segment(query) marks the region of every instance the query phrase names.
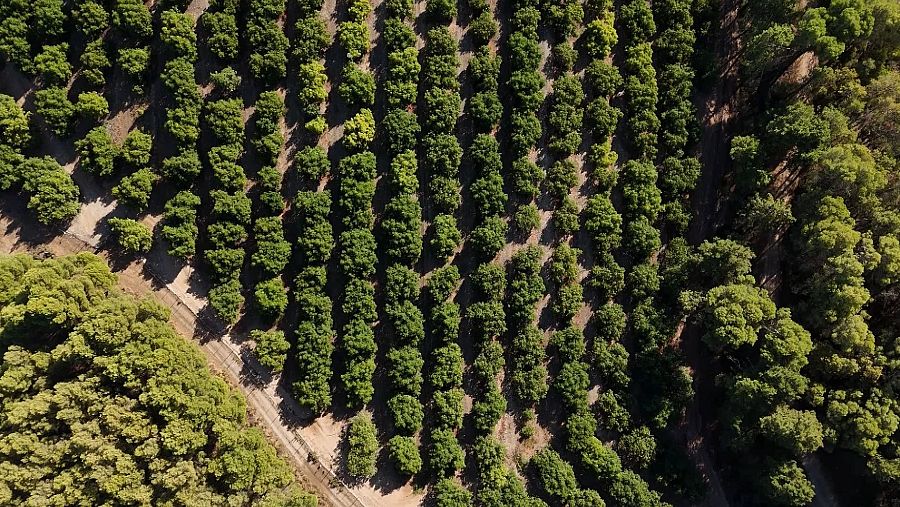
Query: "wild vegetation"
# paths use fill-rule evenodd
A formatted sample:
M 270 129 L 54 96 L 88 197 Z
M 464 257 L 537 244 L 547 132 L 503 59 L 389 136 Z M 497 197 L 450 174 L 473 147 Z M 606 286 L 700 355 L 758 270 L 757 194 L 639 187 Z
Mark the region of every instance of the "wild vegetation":
M 25 255 L 0 255 L 0 312 L 0 345 L 2 349 L 0 438 L 8 444 L 0 453 L 5 473 L 0 482 L 0 498 L 5 505 L 54 504 L 115 504 L 152 505 L 177 504 L 316 506 L 317 498 L 297 487 L 291 467 L 278 456 L 259 428 L 249 426 L 244 397 L 209 370 L 197 348 L 175 333 L 168 321 L 170 311 L 155 301 L 125 295 L 116 287 L 116 277 L 101 258 L 89 253 L 39 261 Z

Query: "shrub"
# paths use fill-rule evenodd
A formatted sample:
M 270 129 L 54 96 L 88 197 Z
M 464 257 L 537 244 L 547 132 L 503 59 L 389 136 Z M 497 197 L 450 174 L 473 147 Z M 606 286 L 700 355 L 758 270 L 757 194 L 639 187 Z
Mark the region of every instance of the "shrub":
M 449 430 L 438 429 L 431 432 L 428 459 L 431 470 L 440 476 L 446 476 L 460 469 L 464 466 L 465 458 L 464 453 L 454 433 Z
M 305 147 L 296 154 L 294 164 L 295 169 L 301 177 L 314 181 L 317 181 L 324 177 L 330 171 L 330 162 L 325 151 L 321 147 L 315 146 L 310 147 Z
M 378 450 L 378 442 L 376 436 L 376 430 L 370 415 L 362 412 L 351 420 L 347 433 L 348 451 L 346 461 L 347 470 L 353 476 L 359 478 L 368 478 L 373 476 L 375 472 L 375 463 Z
M 356 65 L 349 63 L 343 68 L 341 84 L 337 87 L 341 97 L 352 106 L 357 107 L 369 107 L 374 103 L 375 97 L 375 81 L 372 73 L 362 69 Z
M 282 371 L 290 344 L 285 338 L 284 332 L 279 330 L 266 331 L 255 329 L 250 332 L 250 338 L 256 342 L 256 346 L 254 352 L 261 365 L 275 372 Z
M 151 136 L 139 129 L 134 129 L 128 133 L 118 153 L 121 160 L 130 167 L 142 167 L 148 164 L 150 161 L 153 140 Z
M 72 123 L 72 119 L 75 113 L 75 106 L 68 98 L 66 89 L 58 87 L 49 87 L 51 88 L 42 89 L 35 92 L 35 108 L 53 132 L 60 136 L 66 136 L 70 131 Z
M 396 428 L 399 433 L 410 435 L 414 434 L 422 428 L 423 410 L 421 404 L 416 397 L 405 394 L 397 394 L 388 401 L 388 408 L 391 414 Z
M 361 151 L 366 149 L 375 137 L 375 119 L 370 109 L 363 109 L 355 115 L 346 121 L 344 125 L 344 135 L 343 139 L 349 150 L 354 151 Z
M 390 439 L 388 444 L 390 456 L 396 470 L 402 475 L 409 476 L 417 474 L 423 465 L 416 441 L 411 437 L 396 435 Z
M 117 150 L 105 126 L 100 126 L 89 131 L 83 139 L 79 140 L 75 143 L 75 147 L 78 154 L 81 167 L 87 171 L 98 176 L 109 176 L 114 170 L 114 162 L 117 154 Z
M 360 59 L 369 49 L 369 35 L 367 25 L 363 22 L 346 21 L 340 24 L 337 33 L 337 39 L 344 48 L 349 59 L 356 60 Z
M 506 235 L 508 228 L 507 223 L 501 218 L 497 216 L 492 216 L 485 219 L 483 223 L 474 229 L 471 237 L 472 245 L 481 256 L 488 258 L 492 258 L 501 250 L 506 243 Z
M 152 246 L 152 232 L 149 227 L 135 220 L 119 218 L 109 218 L 108 223 L 112 232 L 116 238 L 117 242 L 121 248 L 130 253 L 145 253 L 149 251 Z
M 123 178 L 117 185 L 112 188 L 112 195 L 118 200 L 138 211 L 144 210 L 147 206 L 149 201 L 153 186 L 158 177 L 149 169 L 143 168 Z
M 36 214 L 38 221 L 44 224 L 59 223 L 67 221 L 75 217 L 80 208 L 79 199 L 79 190 L 71 178 L 56 161 L 49 157 L 25 159 L 19 167 L 23 189 L 31 195 L 27 207 Z
M 43 77 L 45 85 L 52 86 L 65 86 L 72 74 L 72 69 L 70 64 L 68 63 L 67 54 L 69 47 L 68 43 L 60 43 L 60 44 L 44 46 L 42 52 L 37 55 L 34 59 L 34 65 L 35 71 Z
M 441 214 L 435 217 L 432 226 L 433 233 L 430 243 L 437 258 L 442 259 L 446 258 L 452 254 L 462 241 L 462 236 L 456 225 L 456 219 L 451 215 Z

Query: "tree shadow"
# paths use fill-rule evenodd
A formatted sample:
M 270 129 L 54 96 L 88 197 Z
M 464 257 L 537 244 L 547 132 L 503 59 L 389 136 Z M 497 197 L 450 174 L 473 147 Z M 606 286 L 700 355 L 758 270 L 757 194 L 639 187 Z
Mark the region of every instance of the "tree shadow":
M 27 200 L 11 190 L 0 191 L 0 214 L 8 220 L 4 234 L 17 237 L 14 247 L 23 246 L 32 251 L 38 249 L 43 252 L 47 252 L 41 247 L 60 235 L 59 229 L 39 223 L 27 207 Z

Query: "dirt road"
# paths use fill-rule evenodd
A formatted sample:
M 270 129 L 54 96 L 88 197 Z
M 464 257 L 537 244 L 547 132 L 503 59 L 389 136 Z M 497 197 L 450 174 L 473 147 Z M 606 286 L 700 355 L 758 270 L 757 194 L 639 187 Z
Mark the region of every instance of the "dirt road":
M 738 1 L 727 0 L 721 5 L 719 33 L 716 52 L 724 64 L 711 90 L 698 98 L 697 105 L 701 115 L 702 134 L 700 148 L 702 171 L 692 198 L 694 217 L 688 233 L 688 241 L 695 246 L 714 235 L 723 210 L 719 192 L 730 161 L 729 153 L 730 135 L 727 128 L 734 115 L 734 105 L 737 89 L 737 73 L 733 58 L 739 48 L 737 29 Z M 700 332 L 695 324 L 679 325 L 675 335 L 686 357 L 694 378 L 695 395 L 687 412 L 687 420 L 682 430 L 689 452 L 707 480 L 709 488 L 703 504 L 710 506 L 727 507 L 729 502 L 717 469 L 710 435 L 713 429 L 704 422 L 714 420 L 716 411 L 712 401 L 715 391 L 712 367 L 713 358 L 700 341 Z

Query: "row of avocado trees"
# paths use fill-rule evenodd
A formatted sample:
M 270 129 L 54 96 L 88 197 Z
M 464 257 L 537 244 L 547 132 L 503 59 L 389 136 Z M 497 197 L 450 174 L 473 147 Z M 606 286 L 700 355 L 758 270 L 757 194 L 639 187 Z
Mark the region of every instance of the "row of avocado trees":
M 304 186 L 294 198 L 292 210 L 296 233 L 295 254 L 298 270 L 293 289 L 298 311 L 298 320 L 293 332 L 298 374 L 292 389 L 295 398 L 301 405 L 320 413 L 332 404 L 332 361 L 334 330 L 332 315 L 333 302 L 326 291 L 327 274 L 326 267 L 334 248 L 334 234 L 330 219 L 332 200 L 330 193 L 319 188 L 320 181 L 331 173 L 331 165 L 325 150 L 312 140 L 298 148 L 294 156 L 294 172 Z M 316 141 L 326 128 L 323 107 L 327 96 L 326 89 L 327 76 L 322 61 L 331 40 L 321 13 L 322 2 L 301 2 L 293 40 L 296 87 L 295 95 L 299 106 L 302 128 Z
M 453 300 L 461 279 L 458 267 L 450 262 L 463 240 L 459 227 L 461 199 L 460 169 L 463 151 L 457 137 L 457 124 L 461 109 L 460 82 L 458 75 L 459 61 L 459 44 L 448 28 L 457 15 L 455 3 L 441 0 L 427 0 L 425 8 L 425 17 L 431 27 L 426 33 L 421 68 L 420 91 L 422 111 L 418 118 L 422 132 L 419 148 L 422 175 L 428 183 L 425 187 L 427 216 L 431 221 L 431 257 L 440 267 L 433 270 L 427 280 L 423 302 L 430 354 L 425 361 L 427 376 L 426 434 L 422 438 L 427 449 L 425 462 L 431 474 L 439 480 L 434 494 L 439 502 L 457 502 L 471 495 L 451 478 L 465 466 L 465 456 L 457 435 L 463 423 L 463 354 L 459 343 L 461 318 L 460 305 Z
M 335 203 L 341 217 L 341 231 L 338 237 L 339 265 L 343 283 L 339 309 L 343 322 L 339 335 L 338 350 L 343 360 L 340 372 L 340 384 L 347 406 L 357 410 L 372 401 L 375 390 L 374 382 L 376 346 L 374 326 L 378 318 L 375 300 L 374 278 L 378 261 L 374 225 L 373 198 L 375 194 L 377 173 L 376 156 L 371 145 L 376 133 L 376 121 L 371 108 L 374 102 L 374 78 L 366 68 L 370 59 L 370 37 L 368 22 L 372 7 L 368 0 L 353 0 L 347 4 L 346 18 L 339 24 L 337 38 L 348 59 L 340 74 L 339 95 L 348 107 L 348 117 L 344 118 L 342 144 L 347 153 L 338 164 L 338 196 Z M 355 478 L 368 478 L 374 475 L 378 446 L 375 426 L 368 412 L 359 412 L 351 421 L 347 431 L 348 447 L 346 469 Z
M 506 213 L 507 197 L 504 189 L 503 165 L 497 133 L 503 110 L 499 97 L 500 58 L 491 42 L 497 42 L 498 23 L 487 2 L 469 2 L 474 14 L 467 31 L 477 45 L 468 68 L 468 75 L 473 91 L 467 102 L 467 115 L 476 134 L 468 148 L 468 158 L 476 176 L 469 188 L 476 215 L 475 227 L 470 237 L 470 243 L 479 262 L 469 276 L 474 292 L 474 299 L 465 311 L 470 324 L 470 334 L 476 355 L 471 367 L 474 381 L 472 388 L 473 401 L 470 419 L 475 438 L 471 446 L 478 480 L 476 489 L 478 501 L 486 505 L 523 505 L 535 500 L 525 492 L 524 485 L 517 475 L 505 466 L 506 448 L 494 435 L 496 426 L 506 411 L 507 402 L 497 377 L 503 369 L 505 362 L 502 340 L 507 330 L 507 313 L 503 303 L 507 292 L 506 274 L 502 265 L 491 261 L 506 242 L 507 226 L 502 217 Z
M 419 198 L 418 160 L 416 150 L 420 128 L 415 110 L 421 68 L 415 43 L 416 38 L 409 24 L 412 16 L 412 2 L 404 0 L 385 3 L 386 19 L 382 37 L 387 51 L 387 69 L 381 88 L 388 108 L 383 120 L 384 143 L 389 161 L 385 176 L 390 197 L 385 206 L 380 226 L 383 233 L 382 252 L 385 258 L 383 317 L 389 330 L 390 342 L 386 353 L 390 395 L 387 405 L 395 433 L 388 442 L 389 457 L 395 469 L 404 476 L 419 474 L 423 464 L 416 436 L 422 428 L 424 413 L 422 402 L 423 371 L 422 343 L 425 336 L 424 316 L 419 307 L 420 294 L 419 275 L 414 269 L 422 254 L 422 208 Z

